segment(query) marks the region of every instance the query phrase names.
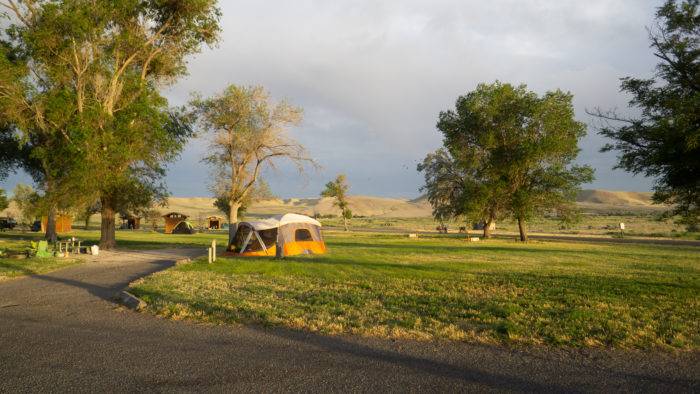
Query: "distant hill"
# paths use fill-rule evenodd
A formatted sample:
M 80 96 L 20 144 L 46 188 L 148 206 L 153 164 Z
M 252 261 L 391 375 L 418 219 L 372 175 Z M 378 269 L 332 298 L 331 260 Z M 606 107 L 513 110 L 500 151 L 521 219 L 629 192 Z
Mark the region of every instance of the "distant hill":
M 669 207 L 652 204 L 650 192 L 637 192 L 594 190 L 582 190 L 577 197 L 577 203 L 584 211 L 599 212 L 637 211 L 639 212 L 665 210 Z M 396 218 L 431 217 L 431 208 L 426 198 L 422 196 L 413 200 L 397 198 L 389 198 L 366 196 L 349 196 L 350 207 L 355 216 L 389 217 Z M 337 215 L 338 211 L 331 198 L 292 198 L 290 199 L 275 199 L 262 201 L 255 204 L 249 209 L 247 216 L 262 217 L 291 212 L 309 215 Z M 214 199 L 206 197 L 170 197 L 168 201 L 168 206 L 156 208 L 163 214 L 174 211 L 186 214 L 194 221 L 213 215 L 222 216 L 213 205 Z M 0 216 L 17 216 L 17 211 L 13 204 L 10 209 L 0 212 Z
M 653 192 L 647 192 L 610 191 L 606 190 L 582 190 L 577 197 L 577 202 L 580 208 L 586 211 L 602 212 L 606 211 L 611 212 L 619 211 L 642 212 L 661 211 L 669 209 L 669 206 L 663 205 L 653 204 L 652 198 Z

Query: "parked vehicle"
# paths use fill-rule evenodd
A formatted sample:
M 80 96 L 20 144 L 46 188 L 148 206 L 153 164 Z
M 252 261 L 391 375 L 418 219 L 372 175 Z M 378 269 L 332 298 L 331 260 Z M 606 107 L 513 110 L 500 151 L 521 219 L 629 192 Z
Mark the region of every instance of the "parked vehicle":
M 12 230 L 17 226 L 17 222 L 12 218 L 6 217 L 2 217 L 4 218 L 0 218 L 0 230 L 2 231 L 9 230 L 7 229 Z

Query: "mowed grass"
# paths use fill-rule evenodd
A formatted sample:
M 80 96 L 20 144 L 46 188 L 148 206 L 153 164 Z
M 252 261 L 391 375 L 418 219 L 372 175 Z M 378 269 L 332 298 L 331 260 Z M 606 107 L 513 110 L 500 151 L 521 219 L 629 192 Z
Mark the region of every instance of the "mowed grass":
M 700 248 L 546 242 L 524 244 L 500 240 L 476 243 L 445 237 L 404 238 L 398 235 L 328 233 L 326 238 L 330 253 L 322 256 L 303 256 L 277 260 L 266 258 L 224 258 L 211 265 L 202 260 L 155 274 L 134 284 L 132 291 L 147 302 L 152 313 L 175 319 L 190 319 L 214 323 L 278 326 L 324 333 L 430 340 L 449 340 L 522 345 L 698 350 L 700 343 Z
M 191 248 L 200 248 L 204 251 L 214 238 L 221 245 L 225 245 L 227 237 L 224 233 L 204 233 L 189 235 L 172 235 L 148 231 L 117 231 L 118 249 L 142 250 L 186 247 Z M 14 259 L 0 257 L 0 281 L 27 275 L 42 274 L 80 263 L 82 260 L 66 258 L 46 258 Z M 0 233 L 0 250 L 7 251 L 20 251 L 29 248 L 32 241 L 41 240 L 45 237 L 43 233 L 9 231 Z M 100 231 L 75 230 L 71 233 L 59 235 L 61 239 L 75 237 L 83 241 L 83 245 L 99 244 Z
M 138 250 L 173 248 L 205 248 L 215 239 L 219 245 L 225 245 L 227 238 L 226 233 L 221 231 L 192 234 L 165 234 L 161 232 L 142 230 L 116 230 L 117 249 Z M 0 232 L 0 248 L 10 243 L 24 242 L 28 245 L 30 241 L 44 239 L 43 233 L 12 231 L 8 232 Z M 100 234 L 99 230 L 82 230 L 78 229 L 66 234 L 60 234 L 60 239 L 67 239 L 71 237 L 75 237 L 83 242 L 83 245 L 99 244 Z
M 0 258 L 0 283 L 1 281 L 22 276 L 40 274 L 45 273 L 59 269 L 79 263 L 79 260 L 60 258 L 36 258 L 17 260 L 18 259 Z
M 0 281 L 27 275 L 41 274 L 72 265 L 77 264 L 78 261 L 71 259 L 47 258 L 15 259 L 0 256 Z M 12 237 L 7 233 L 0 233 L 0 250 L 5 254 L 20 252 L 26 250 L 30 245 L 30 241 Z

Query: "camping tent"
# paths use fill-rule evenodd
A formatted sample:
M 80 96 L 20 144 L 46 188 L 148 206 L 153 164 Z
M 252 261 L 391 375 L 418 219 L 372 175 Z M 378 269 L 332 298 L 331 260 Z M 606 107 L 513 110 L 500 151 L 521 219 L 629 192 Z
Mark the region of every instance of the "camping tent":
M 183 220 L 174 227 L 172 231 L 172 234 L 194 234 L 195 231 L 192 225 L 188 222 Z
M 67 233 L 72 231 L 72 216 L 65 214 L 56 214 L 55 224 L 56 232 L 59 233 Z M 48 217 L 43 215 L 41 222 L 41 231 L 46 232 L 48 221 Z
M 221 229 L 221 227 L 223 223 L 223 219 L 221 217 L 215 216 L 211 216 L 207 218 L 207 228 L 211 230 L 216 230 Z
M 163 216 L 165 223 L 165 234 L 172 234 L 174 229 L 182 222 L 184 222 L 189 216 L 179 213 L 175 212 L 171 212 Z
M 244 256 L 286 256 L 302 254 L 323 254 L 327 250 L 321 234 L 321 223 L 307 216 L 295 214 L 286 214 L 273 217 L 262 221 L 252 222 L 240 222 L 232 244 L 234 253 Z

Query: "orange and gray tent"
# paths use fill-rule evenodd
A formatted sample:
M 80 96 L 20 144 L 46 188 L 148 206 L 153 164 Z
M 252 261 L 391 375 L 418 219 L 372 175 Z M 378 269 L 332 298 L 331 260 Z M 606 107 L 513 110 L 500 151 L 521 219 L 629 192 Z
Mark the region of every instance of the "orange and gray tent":
M 326 247 L 321 234 L 321 225 L 318 221 L 307 216 L 295 214 L 286 214 L 273 217 L 265 220 L 254 222 L 240 222 L 232 244 L 235 254 L 243 256 L 287 256 L 303 254 L 322 254 L 326 252 Z

